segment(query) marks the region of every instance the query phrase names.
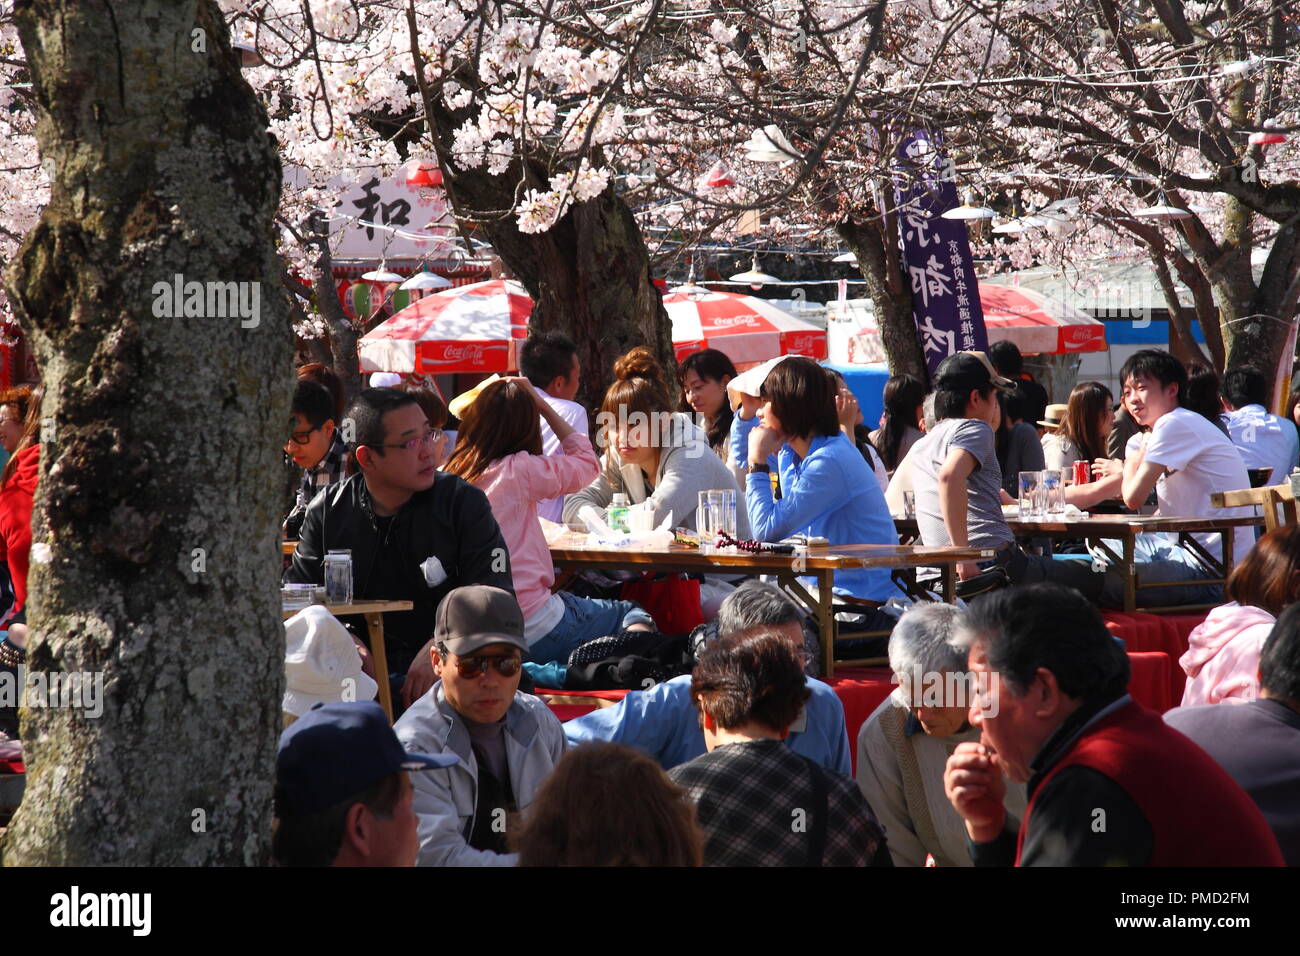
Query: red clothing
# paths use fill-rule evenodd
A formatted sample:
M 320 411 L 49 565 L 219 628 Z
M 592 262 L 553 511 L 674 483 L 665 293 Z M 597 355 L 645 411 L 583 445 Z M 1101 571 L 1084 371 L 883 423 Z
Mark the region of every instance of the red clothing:
M 1057 773 L 1070 766 L 1089 767 L 1115 782 L 1137 806 L 1150 825 L 1153 835 L 1151 866 L 1281 866 L 1285 864 L 1271 830 L 1254 802 L 1207 754 L 1186 737 L 1170 728 L 1153 712 L 1131 701 L 1084 730 L 1070 749 L 1045 776 L 1031 798 L 1018 835 L 1017 864 L 1033 818 L 1035 800 Z M 1085 818 L 1079 825 L 1087 827 L 1091 821 Z
M 30 445 L 16 454 L 16 467 L 0 492 L 0 560 L 7 561 L 16 596 L 15 613 L 25 607 L 26 583 L 29 567 L 31 540 L 31 522 L 34 494 L 39 476 L 39 459 L 40 445 Z

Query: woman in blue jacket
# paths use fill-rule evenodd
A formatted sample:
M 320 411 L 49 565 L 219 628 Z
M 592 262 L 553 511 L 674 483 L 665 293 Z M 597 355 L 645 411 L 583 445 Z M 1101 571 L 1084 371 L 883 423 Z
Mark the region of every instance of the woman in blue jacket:
M 797 533 L 826 538 L 830 545 L 898 543 L 898 536 L 883 495 L 870 467 L 840 431 L 836 403 L 837 390 L 828 372 L 809 358 L 791 357 L 777 364 L 764 380 L 759 397 L 745 396 L 733 421 L 731 441 L 733 458 L 747 453 L 745 503 L 755 538 L 773 542 Z M 872 602 L 883 602 L 897 593 L 888 569 L 839 570 L 835 574 L 835 589 Z M 775 500 L 770 479 L 769 455 L 777 454 L 782 498 Z

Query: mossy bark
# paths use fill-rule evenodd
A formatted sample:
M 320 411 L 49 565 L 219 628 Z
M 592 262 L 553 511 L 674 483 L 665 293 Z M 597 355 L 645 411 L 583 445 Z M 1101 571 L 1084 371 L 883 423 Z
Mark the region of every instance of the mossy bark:
M 52 199 L 9 270 L 6 286 L 37 353 L 46 389 L 28 604 L 30 669 L 103 675 L 102 715 L 83 708 L 26 707 L 21 713 L 28 774 L 26 794 L 2 847 L 6 865 L 257 864 L 267 858 L 284 649 L 277 590 L 280 444 L 288 411 L 292 339 L 273 241 L 281 173 L 266 114 L 240 75 L 218 7 L 213 2 L 26 0 L 17 4 L 16 17 L 38 106 L 38 140 L 52 179 Z M 256 284 L 258 315 L 167 317 L 154 285 L 184 281 Z

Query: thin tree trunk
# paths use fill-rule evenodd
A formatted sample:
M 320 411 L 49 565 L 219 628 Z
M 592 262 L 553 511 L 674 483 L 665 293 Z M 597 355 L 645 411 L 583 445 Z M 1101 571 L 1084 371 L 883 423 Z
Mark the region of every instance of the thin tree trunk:
M 277 481 L 290 388 L 291 334 L 273 239 L 281 170 L 264 111 L 240 74 L 216 3 L 132 0 L 93 4 L 61 0 L 26 0 L 15 11 L 39 109 L 38 141 L 53 178 L 51 200 L 8 272 L 8 292 L 35 347 L 46 388 L 28 603 L 30 669 L 102 678 L 102 699 L 74 698 L 80 708 L 29 706 L 21 715 L 28 774 L 26 793 L 2 848 L 7 865 L 255 864 L 266 861 L 285 648 L 278 603 Z M 218 310 L 214 300 L 176 316 L 170 293 L 177 275 L 185 282 L 237 283 L 248 309 Z
M 862 223 L 845 218 L 836 224 L 837 233 L 857 258 L 859 269 L 865 280 L 891 374 L 912 374 L 924 382 L 929 382 L 929 373 L 913 313 L 910 289 L 904 280 L 897 254 L 897 242 L 883 233 L 891 229 L 891 219 L 880 219 Z

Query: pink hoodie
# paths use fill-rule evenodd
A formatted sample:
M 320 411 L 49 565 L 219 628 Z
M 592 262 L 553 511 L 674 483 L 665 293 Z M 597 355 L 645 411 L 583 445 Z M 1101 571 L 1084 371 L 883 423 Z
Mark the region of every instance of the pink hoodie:
M 473 483 L 486 493 L 509 553 L 512 577 L 517 599 L 525 619 L 532 617 L 545 605 L 554 581 L 553 563 L 538 516 L 538 502 L 583 490 L 599 474 L 599 463 L 589 439 L 583 433 L 573 432 L 561 442 L 562 455 L 540 456 L 521 451 L 496 461 Z
M 1188 676 L 1181 706 L 1222 703 L 1244 703 L 1258 697 L 1258 668 L 1262 647 L 1275 623 L 1275 616 L 1262 609 L 1232 602 L 1211 610 L 1203 623 L 1197 626 L 1189 635 L 1189 649 L 1178 661 Z

